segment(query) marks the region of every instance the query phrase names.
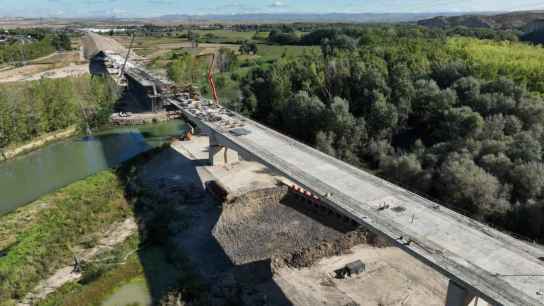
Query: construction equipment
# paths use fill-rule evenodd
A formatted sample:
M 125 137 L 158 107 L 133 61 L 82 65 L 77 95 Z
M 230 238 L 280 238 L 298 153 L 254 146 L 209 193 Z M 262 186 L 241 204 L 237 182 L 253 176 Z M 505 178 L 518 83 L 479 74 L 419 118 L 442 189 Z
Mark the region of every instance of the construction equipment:
M 214 76 L 213 72 L 215 64 L 215 60 L 216 54 L 214 53 L 204 53 L 206 54 L 201 54 L 196 56 L 196 58 L 205 57 L 211 57 L 211 59 L 208 66 L 208 72 L 207 79 L 208 77 L 208 82 L 212 95 L 213 100 L 216 105 L 219 105 L 219 99 L 215 83 L 213 76 Z
M 132 47 L 133 49 L 133 44 L 135 39 L 135 35 L 133 33 L 131 39 L 131 40 L 128 51 L 127 52 L 122 68 L 120 71 L 119 77 L 122 77 L 125 71 L 126 65 L 128 61 L 130 54 Z

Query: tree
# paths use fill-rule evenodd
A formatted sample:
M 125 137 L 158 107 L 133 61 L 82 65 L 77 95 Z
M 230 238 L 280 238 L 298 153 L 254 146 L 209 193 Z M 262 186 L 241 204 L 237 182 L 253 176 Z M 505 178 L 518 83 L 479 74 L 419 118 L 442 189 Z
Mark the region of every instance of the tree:
M 63 51 L 68 51 L 72 49 L 71 44 L 71 40 L 67 33 L 62 33 L 58 34 L 53 38 L 52 43 L 56 50 Z
M 423 186 L 428 186 L 429 182 L 424 172 L 420 162 L 415 154 L 404 154 L 399 156 L 385 158 L 382 164 L 382 171 L 385 176 L 394 180 L 404 186 L 415 187 L 422 191 L 426 191 L 428 187 Z
M 457 101 L 457 96 L 455 92 L 450 89 L 441 90 L 434 81 L 419 80 L 415 83 L 416 91 L 416 96 L 412 104 L 413 106 L 414 115 L 418 117 L 423 122 L 428 122 L 433 117 L 440 114 L 455 105 Z
M 515 161 L 522 161 L 526 162 L 535 161 L 540 161 L 542 158 L 542 146 L 539 141 L 532 136 L 529 132 L 521 132 L 514 136 L 513 142 L 508 152 L 508 156 Z
M 243 41 L 239 48 L 239 52 L 242 54 L 257 54 L 258 50 L 257 44 L 254 42 L 249 42 L 246 40 L 247 41 Z
M 357 48 L 358 42 L 357 40 L 347 35 L 341 34 L 335 36 L 331 38 L 326 38 L 322 39 L 321 44 L 321 48 L 323 55 L 327 58 L 335 55 L 341 51 L 349 51 L 347 52 L 353 51 Z
M 481 92 L 481 82 L 477 79 L 471 76 L 467 77 L 464 77 L 457 80 L 453 85 L 453 89 L 455 89 L 459 98 L 460 102 L 466 105 L 471 105 L 471 101 L 473 101 L 479 97 Z
M 96 109 L 96 114 L 93 121 L 89 124 L 93 127 L 97 127 L 103 125 L 108 122 L 110 116 L 113 111 L 114 106 L 117 101 L 119 97 L 119 93 L 118 89 L 113 80 L 106 78 L 98 78 L 96 77 L 91 80 L 89 91 L 89 98 L 93 103 Z
M 522 97 L 519 101 L 515 110 L 515 115 L 525 124 L 523 125 L 527 127 L 544 122 L 544 102 L 541 98 L 533 97 Z
M 487 154 L 481 157 L 479 164 L 484 169 L 498 178 L 502 180 L 507 180 L 508 176 L 512 169 L 513 165 L 512 161 L 503 153 L 498 153 L 496 154 Z
M 220 48 L 216 59 L 216 66 L 219 70 L 219 71 L 223 73 L 232 71 L 235 66 L 237 66 L 238 62 L 238 57 L 234 51 L 228 48 Z
M 334 157 L 336 154 L 335 150 L 333 145 L 334 143 L 335 136 L 333 132 L 328 132 L 319 131 L 316 135 L 316 141 L 315 139 L 316 147 L 317 149 L 324 153 Z
M 458 80 L 468 75 L 468 69 L 465 64 L 465 63 L 459 60 L 442 63 L 435 63 L 432 68 L 432 72 L 431 76 L 437 83 L 440 87 L 445 88 L 449 87 L 455 83 Z
M 439 121 L 433 132 L 436 142 L 445 141 L 449 141 L 461 138 L 461 139 L 472 136 L 476 136 L 480 132 L 484 125 L 484 121 L 480 114 L 465 106 L 466 107 L 454 108 L 444 111 L 442 118 Z
M 193 60 L 191 55 L 187 53 L 182 53 L 184 54 L 177 55 L 175 59 L 168 65 L 167 70 L 167 74 L 170 79 L 175 82 L 179 84 L 187 83 L 193 81 L 193 73 L 194 75 L 193 66 Z
M 268 38 L 268 42 L 282 45 L 286 45 L 295 44 L 299 43 L 300 39 L 296 33 L 291 29 L 292 30 L 287 30 L 287 32 L 282 32 L 286 29 L 283 29 L 281 31 L 277 29 L 273 29 L 269 34 Z
M 523 199 L 535 199 L 543 195 L 544 188 L 544 163 L 532 161 L 527 163 L 516 165 L 511 174 L 512 179 L 515 189 L 517 195 Z
M 375 133 L 388 129 L 395 129 L 397 125 L 398 121 L 398 113 L 396 108 L 393 104 L 389 103 L 384 96 L 380 93 L 374 93 L 375 99 L 371 106 L 369 121 L 370 126 Z
M 286 110 L 283 114 L 283 121 L 285 124 L 284 128 L 288 131 L 288 133 L 303 141 L 308 143 L 313 142 L 318 131 L 323 127 L 325 106 L 321 100 L 317 97 L 310 97 L 307 92 L 301 91 L 289 99 L 289 100 Z
M 442 199 L 447 200 L 459 207 L 464 209 L 468 209 L 481 215 L 497 212 L 505 212 L 509 206 L 501 195 L 501 191 L 502 187 L 498 179 L 475 164 L 473 160 L 467 155 L 455 154 L 451 154 L 440 168 L 440 179 L 436 187 L 440 190 Z
M 355 120 L 354 116 L 350 113 L 349 108 L 349 103 L 345 100 L 336 96 L 330 106 L 329 114 L 327 116 L 328 121 L 326 129 L 334 132 L 337 136 L 341 137 L 355 125 Z

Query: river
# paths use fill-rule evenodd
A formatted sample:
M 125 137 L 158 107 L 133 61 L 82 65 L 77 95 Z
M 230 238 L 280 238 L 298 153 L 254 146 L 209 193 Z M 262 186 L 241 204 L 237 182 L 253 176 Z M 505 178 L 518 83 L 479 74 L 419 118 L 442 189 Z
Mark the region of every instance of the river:
M 48 145 L 41 149 L 15 159 L 0 163 L 0 215 L 7 213 L 42 196 L 69 184 L 106 169 L 114 167 L 138 154 L 163 144 L 171 137 L 181 135 L 185 126 L 183 121 L 175 120 L 166 122 L 134 127 L 115 128 L 102 131 L 92 136 L 79 137 Z

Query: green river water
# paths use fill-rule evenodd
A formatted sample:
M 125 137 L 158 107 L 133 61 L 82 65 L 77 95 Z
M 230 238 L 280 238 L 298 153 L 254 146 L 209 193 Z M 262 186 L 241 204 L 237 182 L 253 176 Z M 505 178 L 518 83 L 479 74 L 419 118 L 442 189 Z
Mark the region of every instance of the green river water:
M 126 160 L 152 148 L 161 145 L 171 137 L 181 135 L 185 126 L 183 121 L 174 120 L 166 122 L 134 127 L 115 128 L 103 131 L 92 136 L 80 137 L 48 145 L 43 148 L 18 158 L 0 163 L 0 215 L 7 213 L 42 196 L 69 184 L 101 171 L 115 166 Z

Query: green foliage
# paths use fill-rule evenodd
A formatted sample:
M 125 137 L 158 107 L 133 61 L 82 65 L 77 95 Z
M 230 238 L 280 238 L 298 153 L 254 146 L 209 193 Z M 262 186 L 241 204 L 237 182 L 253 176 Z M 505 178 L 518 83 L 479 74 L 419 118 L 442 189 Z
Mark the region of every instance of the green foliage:
M 94 116 L 88 120 L 91 127 L 98 127 L 108 124 L 110 116 L 113 112 L 114 106 L 120 96 L 119 89 L 112 79 L 99 77 L 94 77 L 90 81 L 87 98 L 87 102 L 94 108 Z
M 53 36 L 49 35 L 42 37 L 39 41 L 28 44 L 15 43 L 11 44 L 0 45 L 0 64 L 5 63 L 12 63 L 28 61 L 34 59 L 53 53 L 56 50 L 53 41 Z
M 441 190 L 447 194 L 449 202 L 462 208 L 481 213 L 480 211 L 489 213 L 497 211 L 504 212 L 509 207 L 501 197 L 501 185 L 497 178 L 491 175 L 475 164 L 470 156 L 464 155 L 452 154 L 442 166 L 440 172 Z
M 175 82 L 179 84 L 185 84 L 190 83 L 194 80 L 193 69 L 194 63 L 193 58 L 190 54 L 185 52 L 176 56 L 174 60 L 171 62 L 167 68 L 167 73 L 169 78 Z
M 115 102 L 117 101 L 118 93 L 112 81 L 105 78 L 81 78 L 77 79 L 42 79 L 38 81 L 26 82 L 20 86 L 3 85 L 0 91 L 0 148 L 4 148 L 10 144 L 25 142 L 44 134 L 64 129 L 75 124 L 84 124 L 88 118 L 91 127 L 97 127 L 107 123 Z M 95 116 L 88 114 L 84 116 L 82 112 L 90 109 Z
M 55 50 L 64 51 L 68 51 L 72 49 L 71 44 L 71 40 L 68 34 L 66 33 L 61 33 L 54 36 L 51 43 L 57 49 Z
M 544 101 L 540 98 L 542 77 L 542 54 L 538 48 L 513 42 L 482 41 L 471 38 L 445 38 L 450 34 L 410 28 L 392 27 L 345 28 L 316 30 L 302 38 L 302 44 L 322 44 L 322 54 L 308 53 L 302 57 L 278 59 L 274 65 L 263 65 L 252 69 L 240 80 L 241 108 L 245 113 L 266 124 L 313 145 L 322 151 L 357 166 L 365 166 L 404 186 L 429 195 L 483 220 L 493 220 L 500 225 L 527 235 L 540 231 L 535 229 L 544 224 L 521 228 L 504 219 L 528 212 L 517 208 L 519 204 L 544 209 L 544 196 L 541 184 L 544 137 Z M 544 241 L 544 236 L 532 237 Z M 339 39 L 338 46 L 330 43 Z
M 300 40 L 299 36 L 295 33 L 293 29 L 288 27 L 284 27 L 279 30 L 278 29 L 274 29 L 269 33 L 268 40 L 269 43 L 272 43 L 284 45 L 297 44 Z
M 238 64 L 238 57 L 235 52 L 231 49 L 227 48 L 220 48 L 216 57 L 216 60 L 215 65 L 219 70 L 222 73 L 227 72 L 231 72 Z
M 131 213 L 124 196 L 123 188 L 113 172 L 106 171 L 79 182 L 75 183 L 39 200 L 25 209 L 29 209 L 34 205 L 47 202 L 48 208 L 40 211 L 32 224 L 24 226 L 22 230 L 17 233 L 16 243 L 9 248 L 6 256 L 0 258 L 0 300 L 5 301 L 21 298 L 42 279 L 61 266 L 69 264 L 72 258 L 72 248 L 83 242 L 82 238 L 90 234 L 103 231 L 114 222 L 124 219 Z M 5 227 L 11 223 L 0 222 L 0 232 L 8 231 Z M 6 219 L 10 215 L 1 217 Z
M 257 54 L 258 48 L 256 43 L 254 42 L 252 42 L 244 41 L 241 45 L 239 49 L 239 52 L 242 54 L 253 54 L 253 55 Z
M 544 188 L 544 164 L 540 162 L 533 162 L 535 161 L 517 165 L 512 171 L 513 182 L 516 187 L 518 192 L 520 193 L 520 197 L 527 199 L 534 199 L 538 198 L 543 194 Z
M 450 38 L 447 43 L 449 52 L 458 57 L 464 60 L 477 77 L 492 80 L 498 79 L 500 76 L 509 78 L 520 84 L 526 84 L 529 90 L 544 93 L 544 56 L 540 47 L 531 46 L 526 44 L 515 42 L 499 42 L 480 40 L 472 38 Z

